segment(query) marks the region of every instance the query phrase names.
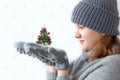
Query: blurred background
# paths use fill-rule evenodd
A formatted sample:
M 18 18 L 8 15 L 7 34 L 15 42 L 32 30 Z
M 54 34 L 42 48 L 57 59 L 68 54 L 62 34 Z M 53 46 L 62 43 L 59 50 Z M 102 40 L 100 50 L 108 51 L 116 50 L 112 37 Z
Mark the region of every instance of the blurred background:
M 46 68 L 45 64 L 41 63 L 38 59 L 30 57 L 26 55 L 17 53 L 14 47 L 14 43 L 18 41 L 31 42 L 36 42 L 41 29 L 41 27 L 46 27 L 49 32 L 52 39 L 52 44 L 51 46 L 65 50 L 67 53 L 70 61 L 74 60 L 74 59 L 80 55 L 82 51 L 81 51 L 79 43 L 74 37 L 75 31 L 74 24 L 70 21 L 71 15 L 73 8 L 80 0 L 0 0 L 0 78 L 4 80 L 46 80 Z M 118 1 L 118 6 L 120 12 L 120 1 Z

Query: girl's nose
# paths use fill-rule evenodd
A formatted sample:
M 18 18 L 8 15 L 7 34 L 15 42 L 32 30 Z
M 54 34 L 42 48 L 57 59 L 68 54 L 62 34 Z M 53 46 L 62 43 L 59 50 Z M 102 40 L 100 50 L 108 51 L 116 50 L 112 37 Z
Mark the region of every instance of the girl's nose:
M 81 34 L 77 31 L 76 30 L 75 37 L 76 38 L 80 38 L 81 36 Z

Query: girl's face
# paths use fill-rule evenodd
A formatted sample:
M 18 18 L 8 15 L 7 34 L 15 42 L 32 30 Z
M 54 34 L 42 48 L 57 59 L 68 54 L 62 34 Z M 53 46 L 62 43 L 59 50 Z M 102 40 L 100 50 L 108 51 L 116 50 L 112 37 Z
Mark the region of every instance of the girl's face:
M 88 51 L 93 49 L 93 48 L 96 44 L 105 34 L 103 33 L 101 33 L 86 27 L 78 24 L 76 26 L 76 32 L 75 36 L 79 41 L 82 47 L 83 51 Z

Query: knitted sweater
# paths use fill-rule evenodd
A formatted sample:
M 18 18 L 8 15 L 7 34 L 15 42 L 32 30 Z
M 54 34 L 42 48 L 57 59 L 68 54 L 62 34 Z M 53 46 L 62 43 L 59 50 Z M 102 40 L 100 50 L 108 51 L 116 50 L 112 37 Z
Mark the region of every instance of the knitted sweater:
M 119 54 L 107 56 L 107 57 L 102 58 L 92 61 L 88 60 L 88 57 L 90 53 L 83 53 L 81 56 L 70 64 L 70 75 L 66 76 L 57 76 L 57 74 L 50 72 L 47 73 L 47 80 L 120 80 L 120 56 Z

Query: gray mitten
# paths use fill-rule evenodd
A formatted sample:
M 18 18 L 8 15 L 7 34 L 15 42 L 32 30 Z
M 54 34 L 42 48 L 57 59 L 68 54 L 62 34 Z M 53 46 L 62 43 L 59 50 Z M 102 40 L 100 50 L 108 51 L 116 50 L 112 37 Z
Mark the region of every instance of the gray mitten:
M 34 43 L 25 43 L 24 45 L 25 53 L 30 54 L 34 54 L 39 60 L 48 65 L 55 66 L 55 62 L 50 61 L 49 57 L 50 57 L 52 56 L 48 55 L 48 47 L 47 46 Z
M 23 47 L 24 47 L 24 43 L 26 42 L 17 42 L 16 44 L 15 42 L 15 47 L 17 51 L 17 52 L 21 53 L 25 53 L 25 51 Z
M 28 53 L 32 53 L 36 55 L 38 57 L 36 58 L 43 59 L 47 59 L 49 62 L 54 63 L 55 63 L 55 66 L 57 70 L 59 70 L 68 69 L 69 65 L 68 59 L 65 51 L 51 47 L 49 47 L 44 45 L 40 45 L 33 43 L 25 43 L 24 48 L 27 54 Z
M 48 50 L 49 55 L 51 55 L 51 57 L 49 57 L 50 60 L 56 63 L 56 65 L 55 66 L 57 70 L 62 70 L 70 68 L 69 67 L 69 63 L 68 58 L 65 51 L 60 49 L 52 48 L 54 47 L 49 47 Z
M 47 47 L 43 49 L 42 47 L 41 50 L 36 49 L 36 47 L 40 47 L 38 44 L 32 43 L 21 42 L 17 42 L 16 44 L 15 42 L 15 47 L 17 50 L 17 52 L 23 53 L 38 59 L 44 63 L 48 65 L 55 66 L 55 62 L 52 62 L 45 57 L 45 55 L 41 55 L 41 53 L 45 53 L 47 51 L 43 50 L 47 48 Z M 28 44 L 29 44 L 29 45 L 28 46 Z M 32 48 L 32 46 L 33 46 L 33 47 Z

